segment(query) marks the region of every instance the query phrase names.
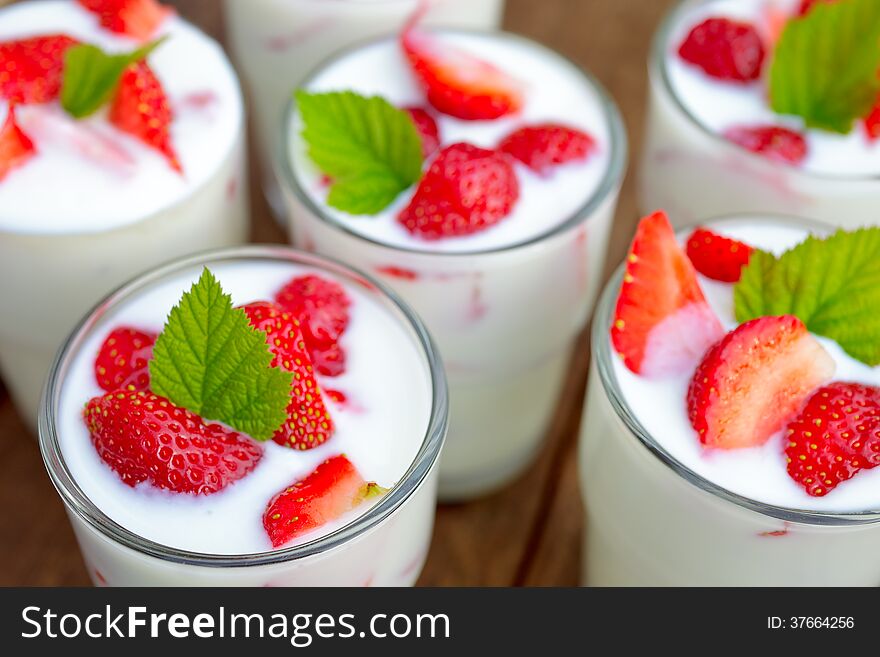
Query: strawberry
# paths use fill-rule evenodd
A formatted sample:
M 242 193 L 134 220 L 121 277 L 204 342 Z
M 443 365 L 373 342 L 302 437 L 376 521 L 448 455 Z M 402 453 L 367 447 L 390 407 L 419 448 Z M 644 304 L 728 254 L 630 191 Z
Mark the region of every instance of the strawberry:
M 14 41 L 0 42 L 0 97 L 12 103 L 31 104 L 39 104 L 53 101 L 58 97 L 61 89 L 65 53 L 72 46 L 78 43 L 75 39 L 63 34 L 32 37 Z
M 518 112 L 524 101 L 520 83 L 495 66 L 467 52 L 443 43 L 432 35 L 417 31 L 410 25 L 402 32 L 401 41 L 403 50 L 418 80 L 424 89 L 430 104 L 440 112 L 464 120 L 491 120 Z
M 799 16 L 803 16 L 807 14 L 813 7 L 821 1 L 825 2 L 826 4 L 830 4 L 837 0 L 801 0 L 798 9 L 797 13 Z
M 409 232 L 429 240 L 466 235 L 481 231 L 497 223 L 510 213 L 519 196 L 519 185 L 512 165 L 506 155 L 464 143 L 456 143 L 441 150 L 421 180 L 408 206 L 399 213 L 398 220 Z
M 128 67 L 122 75 L 116 95 L 110 109 L 109 120 L 120 129 L 136 137 L 165 156 L 172 168 L 178 172 L 182 172 L 182 167 L 173 147 L 170 132 L 170 127 L 173 117 L 169 102 L 161 83 L 145 61 L 140 61 Z
M 99 351 L 95 364 L 95 373 L 98 384 L 104 390 L 108 392 L 119 390 L 148 390 L 150 384 L 148 364 L 152 357 L 153 346 L 157 336 L 153 333 L 149 333 L 128 327 L 120 327 L 113 330 L 103 343 Z
M 689 418 L 703 445 L 722 449 L 736 449 L 761 445 L 784 426 L 811 393 L 834 374 L 835 362 L 797 317 L 787 315 L 778 317 L 761 317 L 740 325 L 710 349 L 698 367 L 690 383 L 687 398 Z
M 173 11 L 170 7 L 166 7 L 155 0 L 78 0 L 79 4 L 97 16 L 101 25 L 111 31 L 129 36 L 140 41 L 146 41 L 154 35 L 159 26 Z
M 374 483 L 367 483 L 345 455 L 338 455 L 323 462 L 307 477 L 294 483 L 277 494 L 270 500 L 263 515 L 263 525 L 274 547 L 279 547 L 301 535 L 336 519 L 355 508 L 368 499 L 384 494 L 388 491 Z
M 818 390 L 809 400 L 799 416 L 788 425 L 786 434 L 787 440 L 785 451 L 788 463 L 787 470 L 791 478 L 803 487 L 810 496 L 822 497 L 841 483 L 850 479 L 860 471 L 880 466 L 880 388 L 854 383 L 836 382 Z
M 25 164 L 37 151 L 31 139 L 21 130 L 16 120 L 14 106 L 10 105 L 4 123 L 0 129 L 0 181 L 2 181 L 10 171 Z
M 405 109 L 411 116 L 421 139 L 423 155 L 426 159 L 431 155 L 439 148 L 440 142 L 439 128 L 435 120 L 426 110 L 416 107 L 409 107 Z
M 349 321 L 348 309 L 351 303 L 343 288 L 338 283 L 313 275 L 307 275 L 292 279 L 276 294 L 275 301 L 300 321 L 307 348 L 317 373 L 327 376 L 338 376 L 345 371 L 345 354 L 338 342 L 346 329 Z
M 145 481 L 158 488 L 180 493 L 207 495 L 215 493 L 245 476 L 257 465 L 263 454 L 262 448 L 249 438 L 218 424 L 209 424 L 198 416 L 149 391 L 115 391 L 93 399 L 85 407 L 84 418 L 99 456 L 116 472 L 124 483 L 133 487 Z
M 698 66 L 708 75 L 718 79 L 739 83 L 750 82 L 759 79 L 765 56 L 765 50 L 761 38 L 753 25 L 725 18 L 709 18 L 693 28 L 679 48 L 679 55 L 686 61 Z
M 742 268 L 748 264 L 753 248 L 737 240 L 719 235 L 703 228 L 698 228 L 691 235 L 687 242 L 686 250 L 689 258 L 698 272 L 711 279 L 729 283 L 734 283 L 740 280 Z
M 724 131 L 724 136 L 730 141 L 750 151 L 764 156 L 772 160 L 795 165 L 799 164 L 807 157 L 808 147 L 805 137 L 801 134 L 790 129 L 778 126 L 737 126 Z
M 867 136 L 872 141 L 880 140 L 880 97 L 878 99 L 871 111 L 865 118 L 863 121 Z
M 698 283 L 696 272 L 678 242 L 665 212 L 657 212 L 641 220 L 627 258 L 625 271 L 611 330 L 612 344 L 628 368 L 635 373 L 650 377 L 661 377 L 687 371 L 697 363 L 707 349 L 724 335 L 724 330 L 708 304 Z
M 299 450 L 307 450 L 323 444 L 333 434 L 334 426 L 315 378 L 311 360 L 307 352 L 299 320 L 276 303 L 258 302 L 246 305 L 243 309 L 253 327 L 266 333 L 268 346 L 274 357 L 272 366 L 291 372 L 294 376 L 291 399 L 287 409 L 288 417 L 285 423 L 272 437 L 275 443 Z
M 502 140 L 498 149 L 519 160 L 539 174 L 545 174 L 556 165 L 577 161 L 585 161 L 595 148 L 595 140 L 589 135 L 572 127 L 556 124 L 542 124 L 523 127 L 515 131 Z

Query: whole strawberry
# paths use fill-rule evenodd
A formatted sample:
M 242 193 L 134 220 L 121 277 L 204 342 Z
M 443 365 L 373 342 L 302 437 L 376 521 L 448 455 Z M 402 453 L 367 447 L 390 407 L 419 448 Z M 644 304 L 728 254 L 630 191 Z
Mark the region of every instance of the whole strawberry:
M 152 357 L 152 351 L 157 335 L 130 327 L 120 327 L 113 330 L 101 345 L 95 364 L 96 379 L 100 387 L 108 392 L 119 390 L 148 390 L 150 384 L 148 363 Z
M 555 166 L 576 161 L 585 161 L 595 148 L 595 141 L 590 135 L 569 126 L 548 123 L 523 127 L 518 129 L 505 138 L 499 145 L 498 149 L 517 159 L 539 174 L 546 174 Z
M 171 9 L 154 0 L 78 0 L 79 4 L 97 16 L 101 25 L 111 31 L 129 36 L 137 40 L 146 41 L 152 37 L 162 22 L 172 13 Z
M 0 42 L 0 97 L 14 104 L 38 104 L 50 102 L 58 98 L 61 88 L 65 54 L 69 48 L 79 43 L 74 39 L 64 34 L 54 34 L 4 42 Z
M 4 179 L 12 170 L 23 165 L 36 154 L 36 148 L 31 140 L 21 129 L 16 120 L 14 106 L 10 106 L 5 120 L 0 130 L 0 182 Z
M 699 67 L 708 75 L 715 78 L 732 82 L 743 83 L 757 80 L 760 76 L 765 56 L 765 49 L 760 36 L 753 25 L 725 18 L 709 18 L 693 28 L 679 48 L 679 55 L 685 60 Z

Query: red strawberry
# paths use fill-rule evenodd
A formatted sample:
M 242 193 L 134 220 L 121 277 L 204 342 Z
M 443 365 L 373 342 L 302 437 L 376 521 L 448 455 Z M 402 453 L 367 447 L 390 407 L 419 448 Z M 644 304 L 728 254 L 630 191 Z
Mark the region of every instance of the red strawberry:
M 827 5 L 832 3 L 836 0 L 801 0 L 799 7 L 797 12 L 799 16 L 803 16 L 807 14 L 813 7 L 821 1 L 824 1 Z
M 519 196 L 519 185 L 513 168 L 508 158 L 503 154 L 464 143 L 456 143 L 441 150 L 421 180 L 409 205 L 401 211 L 397 219 L 408 231 L 425 239 L 432 240 L 475 233 L 494 225 L 510 213 Z
M 25 164 L 36 152 L 36 148 L 30 138 L 24 133 L 16 122 L 14 106 L 10 105 L 4 124 L 0 129 L 0 181 L 2 181 L 10 171 Z
M 679 48 L 679 55 L 685 60 L 701 68 L 706 74 L 719 79 L 735 82 L 749 82 L 759 79 L 765 55 L 765 51 L 761 38 L 753 25 L 724 18 L 709 18 L 693 28 Z
M 117 473 L 125 484 L 133 487 L 145 481 L 158 488 L 180 493 L 211 495 L 244 477 L 256 466 L 263 454 L 262 448 L 248 437 L 216 424 L 209 424 L 198 416 L 149 391 L 115 391 L 93 399 L 86 406 L 84 418 L 99 456 Z
M 79 4 L 91 12 L 97 15 L 101 25 L 107 29 L 114 32 L 124 34 L 141 41 L 146 41 L 154 35 L 159 26 L 173 11 L 170 7 L 164 6 L 155 0 L 78 0 Z
M 403 50 L 431 105 L 442 113 L 464 120 L 491 120 L 520 111 L 524 101 L 520 83 L 495 66 L 469 53 L 444 43 L 432 35 L 415 30 L 410 26 L 404 30 L 401 40 Z
M 338 342 L 346 329 L 349 321 L 348 307 L 351 303 L 343 288 L 337 283 L 312 274 L 291 279 L 276 295 L 276 302 L 295 317 L 299 319 L 308 350 L 317 373 L 327 376 L 339 376 L 345 369 L 345 354 Z
M 763 317 L 744 323 L 729 333 L 708 352 L 696 370 L 689 387 L 687 401 L 690 421 L 705 446 L 725 449 L 734 449 L 761 445 L 784 426 L 811 393 L 834 375 L 835 362 L 797 317 L 788 315 L 779 317 Z
M 173 117 L 169 102 L 161 83 L 144 60 L 127 67 L 121 78 L 117 92 L 109 113 L 110 121 L 121 130 L 133 135 L 164 155 L 175 171 L 182 172 L 182 168 L 172 144 L 170 130 Z
M 873 141 L 880 139 L 880 97 L 868 115 L 864 120 L 865 129 L 869 139 Z
M 796 165 L 801 163 L 806 157 L 808 152 L 808 146 L 805 138 L 802 134 L 787 128 L 776 126 L 760 126 L 750 127 L 741 126 L 728 129 L 723 134 L 730 141 L 752 152 L 763 155 L 769 159 Z
M 500 143 L 498 150 L 506 153 L 519 160 L 539 174 L 546 174 L 553 166 L 574 161 L 585 161 L 595 148 L 595 140 L 589 135 L 572 127 L 556 124 L 544 124 L 523 127 L 513 132 Z
M 128 327 L 120 327 L 113 330 L 101 346 L 95 364 L 95 374 L 99 386 L 107 392 L 119 390 L 147 390 L 150 384 L 148 363 L 152 357 L 152 351 L 157 335 Z
M 263 525 L 274 547 L 279 547 L 301 535 L 336 519 L 355 508 L 368 499 L 384 494 L 388 491 L 374 483 L 367 483 L 352 463 L 343 455 L 337 455 L 320 464 L 312 473 L 276 494 L 269 503 L 263 515 Z
M 0 97 L 12 103 L 31 104 L 45 103 L 55 100 L 60 94 L 65 53 L 72 46 L 78 43 L 75 39 L 63 34 L 56 34 L 0 43 Z
M 288 417 L 285 423 L 273 436 L 273 440 L 278 444 L 300 450 L 311 449 L 324 443 L 332 435 L 334 428 L 333 422 L 325 406 L 321 391 L 316 381 L 311 360 L 307 352 L 299 321 L 290 313 L 277 304 L 269 302 L 257 302 L 242 307 L 250 321 L 251 325 L 267 334 L 267 343 L 275 357 L 271 365 L 293 373 L 294 377 L 291 399 L 287 409 Z
M 439 128 L 433 117 L 425 109 L 414 107 L 405 108 L 412 118 L 421 139 L 422 145 L 423 155 L 426 159 L 439 148 L 440 142 Z
M 703 228 L 697 228 L 687 241 L 687 254 L 697 271 L 705 276 L 714 280 L 730 283 L 739 281 L 742 269 L 748 264 L 753 248 L 737 240 L 719 235 Z
M 788 425 L 785 451 L 788 462 L 787 470 L 790 476 L 812 496 L 822 497 L 841 483 L 850 479 L 860 471 L 880 466 L 880 388 L 854 383 L 836 382 L 818 390 L 809 400 L 799 416 Z
M 626 261 L 626 268 L 611 330 L 612 344 L 630 371 L 649 377 L 661 377 L 687 371 L 697 363 L 707 349 L 724 335 L 724 329 L 706 301 L 693 266 L 680 246 L 665 213 L 658 212 L 641 220 Z

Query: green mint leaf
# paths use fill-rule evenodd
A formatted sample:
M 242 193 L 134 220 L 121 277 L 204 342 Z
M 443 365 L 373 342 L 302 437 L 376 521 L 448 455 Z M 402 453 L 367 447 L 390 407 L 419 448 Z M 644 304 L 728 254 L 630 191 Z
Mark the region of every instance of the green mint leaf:
M 61 105 L 69 114 L 78 119 L 84 118 L 92 114 L 109 101 L 113 95 L 124 71 L 128 66 L 145 58 L 165 39 L 162 38 L 129 53 L 110 55 L 94 45 L 84 44 L 71 47 L 65 54 L 64 67 L 61 94 Z
M 790 20 L 778 41 L 770 74 L 770 94 L 772 109 L 778 113 L 801 116 L 808 127 L 846 134 L 852 130 L 854 120 L 866 116 L 876 101 L 880 87 L 880 3 L 876 0 L 842 0 L 834 3 L 820 2 L 815 4 L 806 16 Z
M 871 366 L 880 365 L 880 228 L 874 227 L 851 232 L 839 231 L 826 238 L 811 237 L 778 258 L 761 251 L 755 251 L 734 290 L 735 313 L 738 323 L 759 317 L 791 314 L 800 318 L 811 332 L 834 340 L 852 357 Z
M 220 421 L 258 440 L 269 440 L 286 419 L 293 374 L 271 367 L 272 356 L 266 342 L 266 334 L 252 327 L 244 311 L 233 307 L 231 297 L 224 293 L 219 283 L 209 270 L 205 269 L 199 281 L 191 287 L 171 311 L 163 330 L 157 339 L 149 366 L 152 388 L 158 394 L 208 420 Z
M 423 155 L 420 136 L 409 113 L 395 107 L 381 97 L 365 97 L 349 91 L 313 94 L 300 90 L 294 95 L 304 125 L 302 135 L 308 147 L 308 155 L 318 168 L 333 180 L 327 201 L 330 206 L 355 215 L 375 215 L 391 204 L 400 193 L 418 181 L 422 174 Z

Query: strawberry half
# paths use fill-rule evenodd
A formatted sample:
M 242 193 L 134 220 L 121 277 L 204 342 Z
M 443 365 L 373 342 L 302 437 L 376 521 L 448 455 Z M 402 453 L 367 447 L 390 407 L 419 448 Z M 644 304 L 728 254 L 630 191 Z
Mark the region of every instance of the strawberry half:
M 140 41 L 146 41 L 152 37 L 160 25 L 173 11 L 170 7 L 166 7 L 155 0 L 78 0 L 79 4 L 97 16 L 101 25 L 111 31 L 129 36 Z
M 368 499 L 384 494 L 387 490 L 374 483 L 366 482 L 352 463 L 343 454 L 331 458 L 321 464 L 305 478 L 284 489 L 272 498 L 263 515 L 263 525 L 274 547 L 280 547 L 302 534 L 334 520 L 355 508 Z
M 485 230 L 510 214 L 519 196 L 519 186 L 514 169 L 506 155 L 464 143 L 456 143 L 441 150 L 421 180 L 408 206 L 399 213 L 398 220 L 410 233 L 429 240 L 466 235 Z
M 707 353 L 691 380 L 687 398 L 689 418 L 701 441 L 707 447 L 735 449 L 762 445 L 795 414 L 813 391 L 831 378 L 835 370 L 835 362 L 798 318 L 788 315 L 777 317 L 763 317 L 746 322 L 729 333 Z
M 99 456 L 116 472 L 124 483 L 133 487 L 145 481 L 158 488 L 180 493 L 207 495 L 215 493 L 245 476 L 256 466 L 263 454 L 262 448 L 248 437 L 216 424 L 208 424 L 198 416 L 149 391 L 115 391 L 93 399 L 86 406 L 84 418 Z
M 401 43 L 404 52 L 431 105 L 440 112 L 464 120 L 493 120 L 519 111 L 524 102 L 521 84 L 499 68 L 467 52 L 444 43 L 432 35 L 417 31 L 411 24 L 402 32 Z
M 588 157 L 595 149 L 595 141 L 591 136 L 577 129 L 562 125 L 550 123 L 523 127 L 513 132 L 500 143 L 498 150 L 507 153 L 538 173 L 544 174 L 557 165 L 575 161 L 586 161 Z
M 171 167 L 178 172 L 182 172 L 182 167 L 172 144 L 170 129 L 173 117 L 169 102 L 161 83 L 145 61 L 140 61 L 128 67 L 122 75 L 115 97 L 110 109 L 109 119 L 117 128 L 134 136 L 164 155 Z
M 741 83 L 750 82 L 759 79 L 765 56 L 765 50 L 760 36 L 754 25 L 725 18 L 709 18 L 693 28 L 679 48 L 679 55 L 686 61 L 699 67 L 709 76 L 723 80 Z
M 687 241 L 686 251 L 689 258 L 698 272 L 711 279 L 723 282 L 732 283 L 739 281 L 743 269 L 748 263 L 753 249 L 744 243 L 734 239 L 722 236 L 703 228 L 697 228 Z
M 0 129 L 0 182 L 4 179 L 12 170 L 25 164 L 36 152 L 36 148 L 30 138 L 24 133 L 16 122 L 14 106 L 10 105 L 3 125 Z
M 157 335 L 129 327 L 120 327 L 113 330 L 103 343 L 96 358 L 95 367 L 96 380 L 101 388 L 108 392 L 119 390 L 148 390 L 150 383 L 148 364 L 152 357 L 152 351 Z
M 440 139 L 439 128 L 435 120 L 426 110 L 416 107 L 404 108 L 410 115 L 415 125 L 421 139 L 423 156 L 426 159 L 438 149 L 440 144 Z
M 739 126 L 728 129 L 723 133 L 726 139 L 750 151 L 764 156 L 769 159 L 795 165 L 800 164 L 806 157 L 808 153 L 808 147 L 806 139 L 803 135 L 793 130 L 778 126 L 757 126 L 751 127 Z
M 818 390 L 809 400 L 799 416 L 788 425 L 785 452 L 788 462 L 787 473 L 812 496 L 822 497 L 841 483 L 850 479 L 862 470 L 880 466 L 880 388 L 856 383 L 836 382 Z
M 0 96 L 13 104 L 38 104 L 50 102 L 58 98 L 61 88 L 65 53 L 72 46 L 79 42 L 63 33 L 0 43 Z
M 288 416 L 286 422 L 272 437 L 277 444 L 299 450 L 306 450 L 319 446 L 328 440 L 334 431 L 333 422 L 326 408 L 321 391 L 317 383 L 300 326 L 300 322 L 290 313 L 277 304 L 269 302 L 257 302 L 242 307 L 253 327 L 266 333 L 268 346 L 274 357 L 272 366 L 294 373 L 291 399 L 287 409 Z
M 665 213 L 657 212 L 641 220 L 627 258 L 625 271 L 611 330 L 612 344 L 628 368 L 635 373 L 650 377 L 662 377 L 686 372 L 696 364 L 708 348 L 724 335 L 722 325 L 709 306 L 698 283 L 696 271 L 680 246 Z

